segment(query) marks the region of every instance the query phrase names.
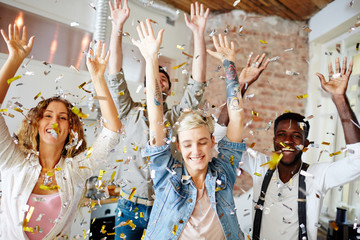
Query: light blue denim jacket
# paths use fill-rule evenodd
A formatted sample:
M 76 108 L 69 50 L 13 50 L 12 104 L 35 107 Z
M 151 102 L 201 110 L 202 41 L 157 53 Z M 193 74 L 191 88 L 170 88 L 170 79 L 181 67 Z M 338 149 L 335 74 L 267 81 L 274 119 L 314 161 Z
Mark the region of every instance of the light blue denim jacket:
M 184 165 L 180 163 L 172 156 L 169 145 L 154 147 L 148 145 L 142 152 L 143 157 L 150 156 L 150 162 L 151 176 L 153 180 L 156 199 L 151 213 L 149 223 L 146 232 L 145 239 L 167 240 L 179 238 L 195 207 L 197 195 L 197 189 L 191 179 L 183 178 L 183 175 L 188 176 L 188 173 Z M 244 239 L 237 220 L 236 211 L 233 196 L 233 188 L 236 178 L 237 169 L 242 156 L 242 152 L 246 150 L 246 143 L 240 143 L 230 142 L 225 136 L 218 144 L 219 152 L 218 156 L 210 161 L 205 181 L 205 186 L 213 209 L 220 220 L 226 239 L 233 240 Z

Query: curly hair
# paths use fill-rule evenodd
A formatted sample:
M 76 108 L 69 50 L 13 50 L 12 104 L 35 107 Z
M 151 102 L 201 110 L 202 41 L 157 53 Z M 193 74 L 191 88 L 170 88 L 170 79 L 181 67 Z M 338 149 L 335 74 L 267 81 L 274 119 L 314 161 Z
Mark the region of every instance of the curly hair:
M 61 155 L 65 158 L 71 158 L 86 150 L 86 142 L 83 127 L 79 117 L 74 113 L 73 113 L 71 109 L 74 106 L 68 101 L 60 97 L 52 97 L 39 102 L 36 107 L 30 109 L 26 117 L 22 122 L 19 130 L 17 134 L 18 138 L 18 145 L 22 151 L 26 154 L 35 152 L 39 151 L 39 142 L 40 142 L 38 129 L 39 127 L 39 121 L 43 118 L 43 114 L 46 109 L 51 102 L 55 101 L 60 102 L 64 104 L 68 110 L 68 112 L 70 131 L 63 147 Z M 69 143 L 73 143 L 75 137 L 73 133 L 77 133 L 78 141 L 82 141 L 81 145 L 77 148 L 77 146 L 72 146 L 66 150 L 65 146 Z

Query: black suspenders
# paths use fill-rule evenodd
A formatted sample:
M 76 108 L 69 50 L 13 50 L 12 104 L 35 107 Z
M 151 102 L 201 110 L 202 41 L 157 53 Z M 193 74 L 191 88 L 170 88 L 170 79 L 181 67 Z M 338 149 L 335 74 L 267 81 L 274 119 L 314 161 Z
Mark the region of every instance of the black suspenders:
M 253 240 L 260 240 L 260 233 L 262 217 L 262 212 L 264 205 L 266 192 L 271 179 L 273 174 L 275 170 L 268 169 L 265 176 L 262 184 L 259 198 L 255 207 L 255 214 L 253 226 Z M 299 180 L 298 201 L 298 205 L 299 227 L 299 240 L 307 239 L 306 222 L 306 193 L 305 176 L 299 174 Z M 303 162 L 302 165 L 301 170 L 306 171 L 309 165 Z

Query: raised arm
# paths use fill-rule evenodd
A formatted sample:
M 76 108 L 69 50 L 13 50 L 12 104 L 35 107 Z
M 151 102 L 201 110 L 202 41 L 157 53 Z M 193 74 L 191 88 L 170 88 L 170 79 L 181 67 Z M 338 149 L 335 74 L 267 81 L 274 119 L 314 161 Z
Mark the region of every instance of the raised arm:
M 195 2 L 195 9 L 193 3 L 191 3 L 190 10 L 190 21 L 186 13 L 184 14 L 185 18 L 185 22 L 188 27 L 192 30 L 194 38 L 194 56 L 192 66 L 192 76 L 194 80 L 199 82 L 206 83 L 206 50 L 205 43 L 204 34 L 207 18 L 209 14 L 209 8 L 204 13 L 204 8 L 203 4 L 200 4 L 200 8 L 198 2 Z
M 146 84 L 147 92 L 146 96 L 148 117 L 149 119 L 149 130 L 150 144 L 153 146 L 161 146 L 166 144 L 164 140 L 166 136 L 165 127 L 163 120 L 163 99 L 160 85 L 158 61 L 158 54 L 162 40 L 164 30 L 162 28 L 158 33 L 156 39 L 151 25 L 150 19 L 146 19 L 146 27 L 144 22 L 140 22 L 140 26 L 137 26 L 137 30 L 139 37 L 139 42 L 133 39 L 132 41 L 139 49 L 145 60 L 146 64 Z
M 343 58 L 342 69 L 338 58 L 336 58 L 335 65 L 335 69 L 336 73 L 334 74 L 333 68 L 331 62 L 329 63 L 328 68 L 330 78 L 329 81 L 326 81 L 324 76 L 320 73 L 315 73 L 319 78 L 322 88 L 331 95 L 333 101 L 338 111 L 342 124 L 344 132 L 346 144 L 350 144 L 360 142 L 360 132 L 359 123 L 355 115 L 350 106 L 348 99 L 346 95 L 346 91 L 352 70 L 353 64 L 351 60 L 347 70 L 347 58 L 345 57 Z
M 236 70 L 235 63 L 234 65 L 235 57 L 235 53 L 234 44 L 232 41 L 230 47 L 227 36 L 223 37 L 220 33 L 219 35 L 219 42 L 216 37 L 217 36 L 213 36 L 213 40 L 216 52 L 209 50 L 208 49 L 208 53 L 221 61 L 223 65 L 225 70 L 226 90 L 226 99 L 229 116 L 229 122 L 227 130 L 227 136 L 230 141 L 235 142 L 242 142 L 242 134 L 244 123 L 244 115 L 242 98 L 241 93 L 239 87 L 240 87 Z
M 116 109 L 115 105 L 108 89 L 104 75 L 107 63 L 108 63 L 110 52 L 106 52 L 106 44 L 101 45 L 101 40 L 97 45 L 95 50 L 92 48 L 95 47 L 91 42 L 90 47 L 87 56 L 86 63 L 93 82 L 94 84 L 95 90 L 99 98 L 99 102 L 102 115 L 104 122 L 104 126 L 108 129 L 114 132 L 119 132 L 121 128 L 121 122 Z
M 111 13 L 112 23 L 112 28 L 110 40 L 110 48 L 109 48 L 112 53 L 109 60 L 109 65 L 108 74 L 114 74 L 119 73 L 122 68 L 123 55 L 122 50 L 122 40 L 123 26 L 129 16 L 130 12 L 128 5 L 128 0 L 124 0 L 123 6 L 121 0 L 114 0 L 114 5 L 111 0 L 109 3 Z
M 18 69 L 23 61 L 28 55 L 31 52 L 33 44 L 34 37 L 33 35 L 27 43 L 27 30 L 25 26 L 23 28 L 23 33 L 21 38 L 20 35 L 20 31 L 16 25 L 9 24 L 9 28 L 8 32 L 8 36 L 2 28 L 1 33 L 7 45 L 9 53 L 8 57 L 6 61 L 2 67 L 0 71 L 0 104 L 2 104 L 5 98 L 10 85 L 7 82 L 8 79 L 13 78 Z

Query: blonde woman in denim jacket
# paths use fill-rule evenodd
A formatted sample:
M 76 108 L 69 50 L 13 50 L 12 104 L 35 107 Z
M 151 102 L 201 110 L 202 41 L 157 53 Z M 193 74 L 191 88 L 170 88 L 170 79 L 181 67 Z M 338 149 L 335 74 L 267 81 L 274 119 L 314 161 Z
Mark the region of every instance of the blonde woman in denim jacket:
M 162 116 L 162 99 L 158 76 L 158 52 L 164 30 L 159 31 L 157 38 L 155 38 L 149 18 L 146 23 L 142 22 L 137 28 L 140 40 L 132 42 L 138 46 L 146 62 L 147 88 L 147 102 L 150 126 L 150 141 L 142 155 L 149 157 L 151 173 L 154 184 L 155 200 L 148 227 L 144 239 L 229 239 L 233 240 L 244 239 L 238 223 L 232 192 L 240 159 L 245 148 L 245 144 L 241 142 L 241 135 L 243 127 L 243 120 L 242 101 L 234 63 L 234 46 L 230 48 L 228 43 L 220 36 L 220 45 L 215 38 L 214 42 L 217 49 L 215 56 L 220 56 L 226 71 L 227 97 L 229 108 L 230 121 L 226 137 L 219 142 L 219 154 L 217 158 L 211 158 L 211 151 L 215 143 L 212 133 L 214 128 L 212 119 L 197 112 L 189 111 L 182 113 L 177 125 L 177 147 L 183 157 L 183 163 L 177 162 L 171 153 L 165 127 Z

